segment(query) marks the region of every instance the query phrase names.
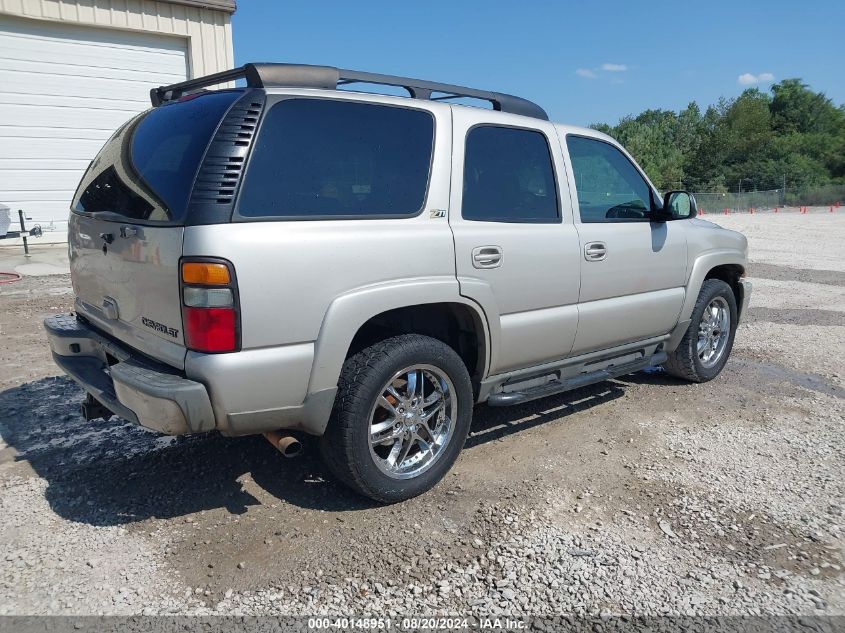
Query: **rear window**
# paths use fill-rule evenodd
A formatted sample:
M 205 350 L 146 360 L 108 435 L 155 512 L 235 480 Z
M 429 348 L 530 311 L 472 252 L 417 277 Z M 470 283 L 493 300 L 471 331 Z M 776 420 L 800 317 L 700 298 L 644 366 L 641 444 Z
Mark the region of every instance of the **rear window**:
M 428 182 L 434 135 L 434 118 L 426 111 L 400 107 L 324 99 L 287 99 L 276 104 L 267 113 L 254 147 L 238 202 L 238 214 L 243 217 L 309 218 L 332 217 L 410 216 L 419 213 L 424 203 Z
M 201 95 L 161 106 L 137 117 L 116 132 L 93 161 L 78 188 L 73 205 L 73 211 L 91 214 L 107 214 L 137 221 L 181 222 L 184 218 L 195 176 L 206 149 L 222 117 L 234 101 L 242 94 L 238 91 L 221 91 Z

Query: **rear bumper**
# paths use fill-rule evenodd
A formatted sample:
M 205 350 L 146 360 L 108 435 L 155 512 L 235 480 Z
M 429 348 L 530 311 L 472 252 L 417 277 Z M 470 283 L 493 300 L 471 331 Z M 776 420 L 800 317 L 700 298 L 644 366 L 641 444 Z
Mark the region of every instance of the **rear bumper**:
M 170 367 L 155 363 L 115 343 L 80 321 L 73 315 L 61 315 L 46 319 L 44 323 L 53 357 L 58 366 L 103 405 L 120 417 L 169 436 L 208 431 L 215 428 L 215 419 L 208 392 L 203 384 L 183 377 Z

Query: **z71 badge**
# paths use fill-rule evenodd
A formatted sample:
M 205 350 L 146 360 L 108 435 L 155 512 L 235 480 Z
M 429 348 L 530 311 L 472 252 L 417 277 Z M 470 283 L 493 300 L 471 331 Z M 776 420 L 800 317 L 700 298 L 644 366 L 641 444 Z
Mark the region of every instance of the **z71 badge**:
M 174 338 L 178 337 L 179 330 L 142 316 L 141 319 L 143 325 L 147 327 L 170 336 Z

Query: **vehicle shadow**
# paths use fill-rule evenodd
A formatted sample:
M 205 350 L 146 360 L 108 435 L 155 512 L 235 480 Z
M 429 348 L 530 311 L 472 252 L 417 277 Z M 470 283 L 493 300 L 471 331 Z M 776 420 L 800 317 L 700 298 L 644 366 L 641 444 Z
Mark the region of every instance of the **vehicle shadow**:
M 223 508 L 234 514 L 245 513 L 248 507 L 262 503 L 240 483 L 246 473 L 268 495 L 302 508 L 332 511 L 349 511 L 370 509 L 376 505 L 334 482 L 320 460 L 315 441 L 306 437 L 306 453 L 298 459 L 286 460 L 260 436 L 229 438 L 214 433 L 178 438 L 157 435 L 120 419 L 86 422 L 78 413 L 83 391 L 67 377 L 49 377 L 0 392 L 0 435 L 6 447 L 0 446 L 0 465 L 23 461 L 48 483 L 45 496 L 54 512 L 66 519 L 93 525 L 121 525 L 151 518 L 173 518 L 201 511 Z M 625 392 L 618 381 L 610 381 L 541 400 L 510 408 L 477 407 L 472 432 L 465 447 L 471 448 L 618 398 Z
M 559 420 L 580 411 L 604 404 L 624 395 L 624 390 L 614 381 L 606 381 L 519 405 L 504 407 L 491 407 L 483 404 L 476 407 L 470 434 L 465 444 L 465 449 L 470 448 L 533 428 L 555 420 Z

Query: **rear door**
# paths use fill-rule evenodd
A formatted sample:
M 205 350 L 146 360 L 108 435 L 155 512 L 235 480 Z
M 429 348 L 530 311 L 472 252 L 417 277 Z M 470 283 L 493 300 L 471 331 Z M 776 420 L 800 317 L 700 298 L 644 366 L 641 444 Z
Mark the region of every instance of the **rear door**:
M 615 145 L 603 139 L 567 134 L 564 139 L 571 166 L 578 211 L 576 222 L 581 262 L 581 282 L 579 298 L 579 324 L 573 354 L 593 351 L 665 334 L 676 325 L 685 294 L 687 247 L 684 222 L 650 222 L 649 211 L 657 202 L 655 193 L 633 162 Z
M 76 193 L 69 224 L 69 248 L 72 279 L 78 312 L 108 333 L 144 353 L 179 368 L 183 367 L 185 351 L 182 327 L 179 270 L 185 219 L 195 177 L 207 147 L 224 114 L 241 93 L 221 91 L 158 107 L 128 122 L 113 135 L 90 165 Z
M 577 304 L 580 269 L 578 237 L 572 222 L 566 179 L 557 177 L 563 170 L 559 143 L 552 125 L 544 121 L 501 115 L 501 124 L 478 124 L 478 114 L 468 108 L 453 108 L 453 167 L 450 220 L 455 242 L 456 270 L 462 294 L 476 300 L 488 310 L 488 319 L 499 319 L 490 328 L 499 332 L 498 345 L 492 345 L 490 370 L 492 374 L 522 368 L 565 357 L 571 351 L 578 322 Z

